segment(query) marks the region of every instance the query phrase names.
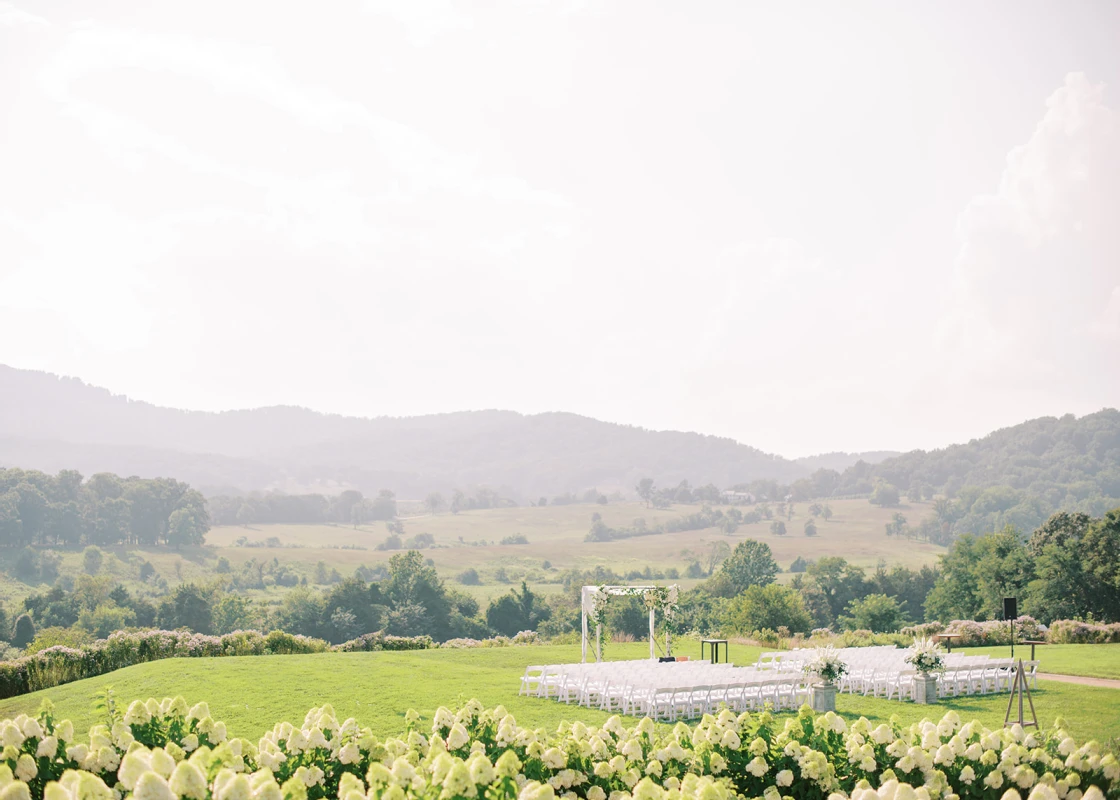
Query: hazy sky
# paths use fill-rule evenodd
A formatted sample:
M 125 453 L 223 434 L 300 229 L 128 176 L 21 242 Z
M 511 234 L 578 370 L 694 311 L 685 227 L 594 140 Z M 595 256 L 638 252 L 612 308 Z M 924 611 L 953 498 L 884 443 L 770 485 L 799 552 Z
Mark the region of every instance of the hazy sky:
M 366 0 L 155 3 L 0 1 L 0 363 L 72 375 L 140 399 L 196 410 L 286 404 L 359 415 L 406 415 L 465 409 L 564 410 L 624 423 L 722 434 L 789 457 L 833 449 L 939 447 L 1038 415 L 1083 414 L 1120 400 L 1120 2 L 859 3 Z

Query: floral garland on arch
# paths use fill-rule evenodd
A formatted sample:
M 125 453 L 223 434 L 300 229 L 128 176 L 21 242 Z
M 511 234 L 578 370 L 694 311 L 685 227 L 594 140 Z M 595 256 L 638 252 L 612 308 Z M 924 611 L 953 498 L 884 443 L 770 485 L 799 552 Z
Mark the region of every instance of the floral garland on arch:
M 602 632 L 597 648 L 600 659 L 606 651 L 603 642 L 610 639 L 607 615 L 610 598 L 615 597 L 640 597 L 647 608 L 655 612 L 669 634 L 675 632 L 674 621 L 679 602 L 679 586 L 675 584 L 668 586 L 638 587 L 610 586 L 601 583 L 594 591 L 589 594 L 590 606 L 588 613 L 589 621 Z

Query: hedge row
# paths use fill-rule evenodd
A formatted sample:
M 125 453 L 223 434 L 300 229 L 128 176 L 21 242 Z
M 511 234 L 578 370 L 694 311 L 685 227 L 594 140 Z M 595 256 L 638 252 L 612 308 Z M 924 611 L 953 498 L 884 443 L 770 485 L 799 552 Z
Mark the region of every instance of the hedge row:
M 346 651 L 419 650 L 434 647 L 430 636 L 400 637 L 372 633 L 333 647 L 324 640 L 277 631 L 266 634 L 256 631 L 239 631 L 219 636 L 212 636 L 180 631 L 150 630 L 137 632 L 116 632 L 105 639 L 77 648 L 56 646 L 10 661 L 0 662 L 0 699 L 16 696 L 103 674 L 129 666 L 169 658 L 280 655 L 319 653 L 333 650 Z
M 953 646 L 985 646 L 1008 645 L 1011 640 L 1011 627 L 1007 621 L 997 620 L 978 622 L 970 620 L 954 620 L 946 625 L 939 622 L 927 623 L 904 628 L 899 632 L 908 637 L 932 636 L 943 633 L 959 634 L 960 638 L 953 640 Z M 1031 639 L 1041 640 L 1047 636 L 1047 628 L 1033 618 L 1025 615 L 1015 619 L 1015 635 L 1016 641 Z M 1055 625 L 1062 624 L 1056 621 Z

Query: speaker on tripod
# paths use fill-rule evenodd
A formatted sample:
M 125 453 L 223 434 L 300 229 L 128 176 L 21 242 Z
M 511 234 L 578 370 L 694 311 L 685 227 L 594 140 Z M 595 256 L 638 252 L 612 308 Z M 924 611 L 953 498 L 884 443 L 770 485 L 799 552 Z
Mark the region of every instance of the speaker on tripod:
M 1017 617 L 1017 599 L 1013 597 L 1005 597 L 1003 600 L 1003 616 L 1005 620 L 1009 621 L 1010 625 L 1011 643 L 1011 656 L 1014 657 L 1014 622 Z

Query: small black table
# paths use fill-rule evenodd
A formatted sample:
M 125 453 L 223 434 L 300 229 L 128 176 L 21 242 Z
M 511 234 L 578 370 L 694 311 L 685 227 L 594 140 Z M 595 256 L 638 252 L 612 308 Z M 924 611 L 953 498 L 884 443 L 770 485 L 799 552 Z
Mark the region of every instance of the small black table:
M 719 663 L 719 646 L 723 645 L 724 662 L 728 661 L 728 640 L 724 639 L 701 639 L 701 660 L 704 659 L 705 644 L 709 646 L 711 650 L 711 663 Z

